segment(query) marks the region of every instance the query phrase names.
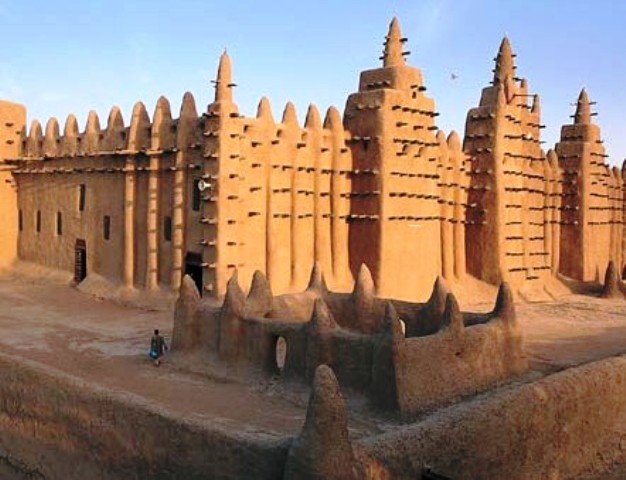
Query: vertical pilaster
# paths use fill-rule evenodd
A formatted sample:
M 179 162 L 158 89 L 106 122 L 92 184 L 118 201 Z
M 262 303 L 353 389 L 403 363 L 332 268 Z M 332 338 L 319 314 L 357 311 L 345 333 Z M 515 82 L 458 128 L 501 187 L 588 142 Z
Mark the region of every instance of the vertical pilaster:
M 551 220 L 552 234 L 552 248 L 551 252 L 552 272 L 555 276 L 558 272 L 560 263 L 560 241 L 563 215 L 560 209 L 563 189 L 563 172 L 559 165 L 557 155 L 553 150 L 552 157 L 548 159 L 552 164 L 554 188 L 553 189 L 552 216 Z
M 544 189 L 545 207 L 543 211 L 543 234 L 544 238 L 543 247 L 543 252 L 545 255 L 545 264 L 549 266 L 552 272 L 553 267 L 553 246 L 554 242 L 559 240 L 553 237 L 553 222 L 555 210 L 554 196 L 555 188 L 555 182 L 556 172 L 554 171 L 552 161 L 553 151 L 549 151 L 544 166 L 544 180 L 543 185 Z
M 135 234 L 134 230 L 135 214 L 135 185 L 136 177 L 133 157 L 129 155 L 126 160 L 125 167 L 124 223 L 125 227 L 124 232 L 124 283 L 126 287 L 131 288 L 134 286 L 134 250 Z
M 172 230 L 171 253 L 172 257 L 171 286 L 172 290 L 178 290 L 181 284 L 183 271 L 185 237 L 186 185 L 187 181 L 185 157 L 184 149 L 179 149 L 176 154 L 174 169 L 173 197 L 172 208 Z
M 580 213 L 579 218 L 580 242 L 582 250 L 580 253 L 580 268 L 582 272 L 582 280 L 588 278 L 592 273 L 590 267 L 591 254 L 589 250 L 590 228 L 586 228 L 590 220 L 590 212 L 589 207 L 591 197 L 590 194 L 591 187 L 590 182 L 590 167 L 585 160 L 580 163 Z M 581 158 L 585 159 L 589 157 L 589 149 L 587 145 L 583 144 L 581 150 Z
M 25 128 L 26 110 L 22 105 L 0 101 L 0 136 L 2 140 L 0 144 L 0 210 L 4 224 L 0 230 L 0 266 L 7 266 L 18 257 L 18 237 L 20 233 L 18 229 L 18 201 L 17 186 L 12 181 L 11 174 L 3 163 L 5 158 L 15 158 L 20 152 L 22 134 Z
M 350 192 L 350 187 L 348 173 L 351 169 L 351 162 L 349 150 L 345 145 L 345 132 L 342 125 L 340 114 L 336 108 L 332 107 L 328 110 L 323 126 L 330 131 L 330 147 L 332 156 L 331 165 L 331 177 L 330 194 L 331 206 L 331 249 L 333 264 L 333 276 L 337 285 L 341 287 L 352 285 L 352 277 L 349 266 L 349 245 L 347 216 L 350 212 L 350 199 L 344 196 Z
M 310 196 L 312 197 L 313 231 L 314 242 L 313 260 L 319 264 L 322 270 L 328 277 L 332 279 L 332 257 L 329 212 L 330 214 L 330 176 L 328 171 L 330 167 L 330 156 L 324 141 L 321 119 L 318 110 L 314 105 L 310 105 L 305 123 L 305 127 L 310 145 L 310 156 L 309 163 L 313 169 L 312 187 Z
M 147 257 L 146 280 L 146 289 L 153 290 L 158 287 L 158 237 L 159 233 L 158 224 L 159 197 L 160 155 L 151 155 L 149 165 L 148 192 L 147 221 Z
M 292 286 L 293 255 L 292 251 L 293 217 L 293 194 L 296 148 L 297 138 L 299 129 L 295 111 L 293 104 L 289 103 L 285 107 L 279 124 L 275 126 L 273 134 L 268 140 L 271 153 L 268 168 L 268 192 L 269 198 L 267 210 L 268 214 L 268 233 L 267 238 L 268 260 L 268 276 L 274 292 L 288 292 Z
M 465 277 L 466 271 L 465 244 L 465 207 L 467 203 L 467 189 L 469 185 L 469 175 L 465 169 L 464 154 L 462 153 L 459 136 L 455 131 L 452 131 L 447 139 L 448 152 L 451 157 L 451 164 L 454 174 L 454 185 L 453 194 L 451 198 L 453 202 L 453 234 L 454 272 L 457 279 L 461 280 Z
M 439 199 L 441 213 L 440 218 L 441 252 L 442 276 L 448 280 L 452 280 L 454 275 L 454 258 L 453 221 L 453 206 L 452 202 L 453 194 L 453 174 L 451 157 L 443 130 L 437 133 L 437 141 L 439 145 L 440 152 L 439 161 L 440 180 Z

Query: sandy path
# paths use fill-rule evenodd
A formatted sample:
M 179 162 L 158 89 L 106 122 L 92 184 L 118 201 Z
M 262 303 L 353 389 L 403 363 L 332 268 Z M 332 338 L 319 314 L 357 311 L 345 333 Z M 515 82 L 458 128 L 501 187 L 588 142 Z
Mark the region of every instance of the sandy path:
M 531 367 L 544 371 L 557 370 L 615 355 L 626 353 L 626 300 L 609 300 L 577 295 L 572 295 L 562 299 L 560 303 L 537 303 L 521 304 L 517 306 L 518 317 L 525 339 L 526 351 L 531 363 Z
M 171 333 L 171 313 L 127 308 L 105 301 L 100 301 L 67 286 L 42 283 L 31 283 L 22 279 L 0 277 L 0 348 L 7 353 L 22 356 L 117 391 L 134 393 L 157 405 L 224 427 L 265 433 L 272 435 L 298 431 L 302 424 L 304 412 L 302 407 L 265 395 L 258 394 L 255 389 L 238 383 L 213 383 L 193 375 L 182 375 L 166 363 L 159 368 L 152 366 L 147 356 L 150 336 L 154 328 L 159 328 L 169 340 Z

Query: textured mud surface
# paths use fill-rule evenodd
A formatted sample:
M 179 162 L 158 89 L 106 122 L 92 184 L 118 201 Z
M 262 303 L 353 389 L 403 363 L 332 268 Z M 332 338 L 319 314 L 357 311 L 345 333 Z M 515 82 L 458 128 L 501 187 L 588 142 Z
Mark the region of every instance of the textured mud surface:
M 153 368 L 147 357 L 148 342 L 153 328 L 160 328 L 169 339 L 172 325 L 172 312 L 127 308 L 81 293 L 64 285 L 46 281 L 35 281 L 0 275 L 0 346 L 4 352 L 30 359 L 116 391 L 129 392 L 143 397 L 146 401 L 194 418 L 232 428 L 272 434 L 295 434 L 303 423 L 308 391 L 290 388 L 286 389 L 275 379 L 240 382 L 227 380 L 228 373 L 215 366 L 188 367 L 197 363 L 169 357 L 160 368 Z M 626 352 L 626 301 L 608 300 L 573 294 L 555 303 L 521 303 L 517 305 L 518 318 L 525 340 L 526 351 L 533 368 L 546 373 Z M 365 417 L 357 417 L 351 426 L 372 434 L 380 428 L 374 424 L 368 425 Z M 489 303 L 471 305 L 468 301 L 461 307 L 492 309 L 492 296 L 490 292 L 486 297 Z
M 154 368 L 147 358 L 147 345 L 152 328 L 160 328 L 169 339 L 172 322 L 172 312 L 127 308 L 83 294 L 64 285 L 41 280 L 35 281 L 3 276 L 0 280 L 0 352 L 28 363 L 31 368 L 54 372 L 112 394 L 118 400 L 128 397 L 131 404 L 183 420 L 188 427 L 221 431 L 260 445 L 278 445 L 298 434 L 305 420 L 308 389 L 297 385 L 285 385 L 277 378 L 253 379 L 236 377 L 216 366 L 168 356 L 161 368 Z M 564 297 L 560 302 L 519 304 L 517 308 L 520 324 L 525 336 L 526 350 L 533 371 L 518 383 L 531 382 L 547 374 L 603 358 L 626 353 L 626 302 L 619 300 L 602 300 L 580 295 Z M 393 434 L 407 428 L 392 420 L 372 415 L 362 400 L 348 394 L 349 429 L 351 438 L 355 441 L 383 433 Z M 36 460 L 28 461 L 0 452 L 0 478 L 13 479 L 42 478 Z M 87 417 L 88 423 L 110 408 L 97 403 Z M 47 398 L 35 388 L 32 401 L 46 401 L 54 397 L 52 388 Z M 287 453 L 283 447 L 270 447 L 280 456 Z M 53 411 L 50 417 L 41 417 L 39 425 L 44 425 L 48 418 L 55 418 Z M 616 478 L 620 478 L 621 466 L 614 466 Z M 493 306 L 491 298 L 484 310 Z M 57 404 L 62 405 L 64 401 L 61 394 Z M 160 428 L 157 422 L 149 428 Z M 81 448 L 79 443 L 71 448 Z

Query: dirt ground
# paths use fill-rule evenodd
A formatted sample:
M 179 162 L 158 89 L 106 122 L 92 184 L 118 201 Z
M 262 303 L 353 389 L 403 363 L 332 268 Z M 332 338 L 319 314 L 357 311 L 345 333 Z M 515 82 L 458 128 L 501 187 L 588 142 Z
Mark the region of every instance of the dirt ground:
M 247 429 L 272 435 L 300 429 L 303 417 L 302 408 L 256 393 L 254 389 L 237 383 L 214 383 L 194 375 L 181 374 L 167 360 L 158 368 L 154 367 L 147 356 L 152 329 L 159 328 L 168 341 L 171 337 L 172 312 L 123 307 L 111 302 L 94 298 L 66 285 L 0 276 L 0 348 L 3 352 L 24 357 L 116 391 L 136 394 L 148 403 L 180 413 L 201 422 L 206 422 L 226 428 Z
M 626 353 L 626 300 L 616 299 L 603 299 L 593 295 L 570 294 L 561 297 L 558 301 L 540 302 L 516 303 L 517 318 L 523 333 L 525 348 L 532 369 L 547 373 L 556 371 L 600 359 Z M 482 303 L 471 305 L 461 305 L 469 311 L 487 311 L 493 308 L 493 303 L 487 304 Z
M 118 392 L 127 392 L 138 396 L 150 404 L 182 414 L 201 423 L 263 435 L 276 436 L 296 433 L 303 423 L 306 403 L 306 392 L 296 395 L 282 395 L 276 380 L 264 380 L 254 384 L 220 380 L 213 381 L 202 375 L 181 370 L 181 365 L 167 358 L 160 368 L 153 367 L 147 356 L 150 336 L 154 328 L 160 328 L 167 339 L 171 338 L 172 312 L 125 307 L 82 293 L 64 284 L 3 274 L 0 278 L 0 348 L 2 352 L 23 357 Z M 525 336 L 527 353 L 534 369 L 548 372 L 626 352 L 626 301 L 600 299 L 572 294 L 558 303 L 530 303 L 517 305 L 518 317 Z M 370 419 L 365 415 L 352 415 L 351 430 L 361 434 L 374 433 L 385 427 L 380 420 Z

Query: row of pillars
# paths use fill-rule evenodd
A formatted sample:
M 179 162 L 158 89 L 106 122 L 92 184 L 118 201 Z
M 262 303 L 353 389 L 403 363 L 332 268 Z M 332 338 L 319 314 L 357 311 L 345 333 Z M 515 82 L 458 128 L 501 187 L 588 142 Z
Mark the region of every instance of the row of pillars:
M 145 285 L 148 290 L 156 290 L 158 286 L 159 261 L 158 250 L 159 232 L 158 221 L 160 190 L 159 174 L 161 157 L 153 154 L 150 158 L 150 170 L 148 182 L 147 229 L 147 252 Z M 170 284 L 173 289 L 177 289 L 181 282 L 183 269 L 185 194 L 185 187 L 186 175 L 184 166 L 184 154 L 181 150 L 176 153 L 173 190 L 172 227 L 171 250 L 172 254 L 172 264 Z M 124 201 L 124 269 L 123 276 L 125 287 L 134 288 L 135 270 L 135 254 L 136 176 L 133 158 L 129 157 L 126 162 Z

